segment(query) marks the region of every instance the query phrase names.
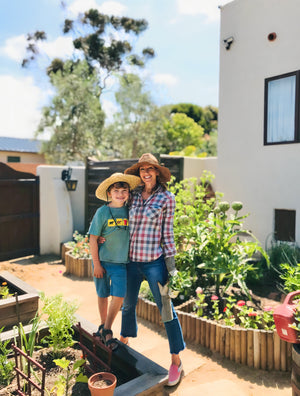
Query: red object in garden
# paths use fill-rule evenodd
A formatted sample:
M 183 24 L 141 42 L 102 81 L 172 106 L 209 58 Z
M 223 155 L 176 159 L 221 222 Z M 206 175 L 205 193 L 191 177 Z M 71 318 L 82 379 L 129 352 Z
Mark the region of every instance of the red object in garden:
M 294 315 L 296 310 L 296 305 L 292 300 L 298 295 L 300 295 L 300 290 L 292 292 L 287 295 L 282 305 L 278 306 L 275 310 L 273 315 L 276 328 L 278 334 L 281 339 L 288 342 L 293 343 L 300 343 L 299 332 L 289 326 L 295 323 Z

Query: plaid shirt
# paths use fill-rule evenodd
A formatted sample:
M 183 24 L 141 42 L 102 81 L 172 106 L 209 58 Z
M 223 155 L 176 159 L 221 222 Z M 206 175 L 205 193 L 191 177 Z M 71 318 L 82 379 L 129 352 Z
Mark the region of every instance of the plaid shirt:
M 176 252 L 174 240 L 173 227 L 173 220 L 175 208 L 175 198 L 173 194 L 168 191 L 164 191 L 160 186 L 145 202 L 141 195 L 141 191 L 138 191 L 134 194 L 129 213 L 130 242 L 129 257 L 132 261 L 139 262 L 148 262 L 153 261 L 160 257 L 163 253 L 165 257 L 174 256 Z

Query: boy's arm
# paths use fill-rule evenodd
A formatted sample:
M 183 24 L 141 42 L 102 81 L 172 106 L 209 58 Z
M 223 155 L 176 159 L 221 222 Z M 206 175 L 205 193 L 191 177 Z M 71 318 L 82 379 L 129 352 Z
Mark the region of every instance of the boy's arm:
M 105 270 L 101 265 L 99 257 L 98 242 L 98 237 L 99 236 L 90 234 L 90 240 L 89 244 L 90 246 L 90 250 L 92 257 L 94 268 L 94 276 L 97 278 L 102 278 L 105 272 Z

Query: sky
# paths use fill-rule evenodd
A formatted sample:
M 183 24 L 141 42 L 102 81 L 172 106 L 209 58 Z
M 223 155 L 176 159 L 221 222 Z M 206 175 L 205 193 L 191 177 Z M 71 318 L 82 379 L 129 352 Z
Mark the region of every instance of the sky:
M 45 72 L 46 68 L 55 56 L 66 60 L 72 52 L 72 39 L 63 35 L 62 29 L 64 18 L 76 18 L 77 14 L 93 7 L 105 14 L 147 19 L 149 25 L 147 30 L 138 37 L 135 44 L 137 50 L 151 46 L 155 51 L 156 57 L 149 61 L 141 75 L 147 82 L 154 102 L 158 105 L 182 103 L 191 103 L 201 106 L 211 105 L 218 106 L 220 7 L 230 0 L 118 0 L 114 1 L 92 0 L 65 0 L 65 8 L 60 7 L 61 0 L 0 0 L 0 128 L 0 136 L 33 138 L 40 119 L 42 107 L 48 105 L 54 93 Z M 27 34 L 37 30 L 45 31 L 48 39 L 40 49 L 42 55 L 38 62 L 31 63 L 27 68 L 21 68 L 21 62 L 25 56 L 26 40 Z M 101 95 L 101 103 L 109 121 L 117 109 L 113 93 L 117 85 L 111 80 L 109 89 Z

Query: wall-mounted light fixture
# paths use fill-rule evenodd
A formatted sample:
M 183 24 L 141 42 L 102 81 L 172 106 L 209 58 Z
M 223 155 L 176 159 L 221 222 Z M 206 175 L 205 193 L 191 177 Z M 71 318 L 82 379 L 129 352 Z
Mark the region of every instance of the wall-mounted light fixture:
M 225 49 L 228 50 L 229 50 L 231 46 L 234 41 L 234 38 L 231 36 L 223 40 L 223 44 L 225 45 Z
M 62 171 L 62 175 L 61 177 L 63 181 L 65 181 L 66 186 L 68 191 L 75 191 L 77 187 L 77 182 L 79 182 L 75 179 L 71 179 L 71 176 L 72 170 L 69 166 L 69 168 Z

